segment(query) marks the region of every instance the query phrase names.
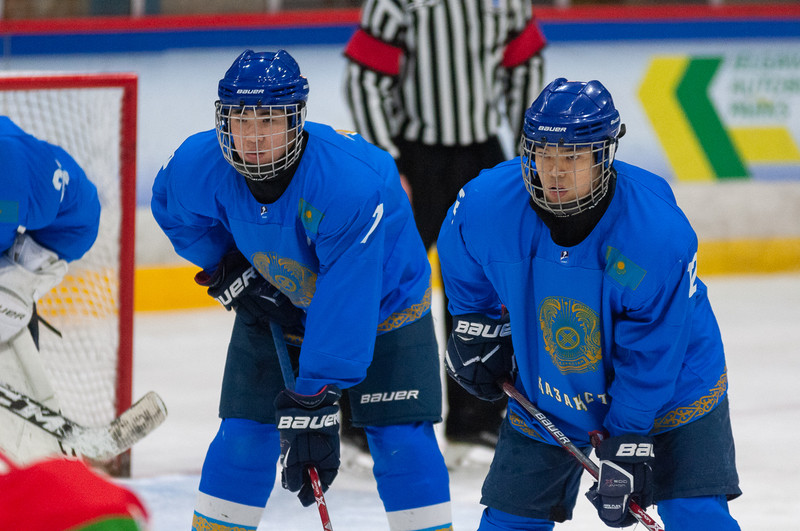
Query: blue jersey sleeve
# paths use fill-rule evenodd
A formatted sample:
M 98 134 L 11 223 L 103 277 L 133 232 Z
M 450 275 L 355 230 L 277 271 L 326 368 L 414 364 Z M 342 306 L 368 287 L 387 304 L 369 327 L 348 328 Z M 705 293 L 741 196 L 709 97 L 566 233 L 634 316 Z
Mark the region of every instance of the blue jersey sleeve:
M 73 158 L 61 148 L 36 139 L 18 129 L 18 134 L 0 137 L 0 157 L 4 162 L 3 191 L 0 200 L 4 208 L 0 218 L 0 239 L 3 249 L 10 247 L 19 226 L 25 227 L 27 233 L 40 244 L 56 253 L 64 260 L 73 261 L 80 258 L 89 250 L 96 240 L 100 219 L 100 204 L 96 188 Z
M 183 158 L 181 153 L 177 152 L 158 173 L 155 179 L 152 191 L 151 210 L 156 221 L 169 239 L 178 255 L 203 269 L 215 268 L 221 258 L 234 244 L 233 236 L 220 220 L 198 212 L 187 206 L 184 198 L 189 198 L 191 194 L 204 193 L 208 192 L 201 183 L 192 182 L 195 168 L 182 162 Z
M 624 433 L 648 434 L 652 429 L 657 412 L 674 396 L 676 382 L 683 365 L 692 331 L 694 310 L 696 298 L 696 242 L 687 256 L 676 262 L 668 273 L 659 289 L 648 300 L 636 301 L 635 305 L 616 317 L 615 324 L 615 336 L 616 346 L 613 358 L 614 379 L 608 391 L 613 398 L 604 425 L 612 436 Z
M 445 291 L 448 297 L 448 311 L 453 315 L 460 315 L 468 313 L 481 313 L 495 318 L 499 317 L 500 301 L 492 284 L 487 277 L 482 265 L 471 252 L 463 235 L 468 231 L 475 233 L 469 226 L 486 222 L 479 217 L 480 211 L 472 212 L 475 208 L 473 195 L 480 195 L 479 188 L 474 180 L 459 192 L 456 201 L 451 206 L 441 228 L 437 243 L 437 249 Z
M 306 331 L 301 356 L 313 359 L 313 363 L 301 363 L 296 388 L 301 394 L 313 394 L 331 380 L 338 381 L 348 387 L 363 380 L 372 357 L 381 299 L 382 271 L 386 229 L 383 196 L 378 191 L 354 212 L 343 210 L 331 211 L 322 222 L 316 249 L 320 264 L 320 270 L 313 301 L 307 310 Z

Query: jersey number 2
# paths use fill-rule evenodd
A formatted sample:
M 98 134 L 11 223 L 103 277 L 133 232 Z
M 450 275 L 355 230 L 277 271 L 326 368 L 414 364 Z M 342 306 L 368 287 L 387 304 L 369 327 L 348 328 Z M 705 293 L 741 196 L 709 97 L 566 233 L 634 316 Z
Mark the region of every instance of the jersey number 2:
M 695 253 L 693 259 L 689 264 L 687 270 L 689 274 L 690 279 L 689 294 L 689 299 L 693 296 L 697 289 L 697 283 L 696 285 L 697 277 L 697 253 Z

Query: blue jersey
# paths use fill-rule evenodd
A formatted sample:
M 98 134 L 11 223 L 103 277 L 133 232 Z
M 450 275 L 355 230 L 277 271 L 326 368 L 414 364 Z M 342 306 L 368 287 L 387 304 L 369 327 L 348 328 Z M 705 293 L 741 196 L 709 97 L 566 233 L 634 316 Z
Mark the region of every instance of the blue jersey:
M 376 335 L 413 322 L 430 311 L 430 268 L 425 251 L 417 231 L 410 206 L 391 156 L 352 133 L 340 133 L 325 125 L 307 122 L 305 128 L 308 138 L 298 168 L 284 193 L 274 203 L 260 204 L 249 190 L 246 181 L 224 158 L 213 130 L 195 134 L 184 142 L 154 180 L 152 206 L 153 215 L 172 242 L 177 253 L 202 268 L 213 268 L 234 243 L 266 279 L 290 298 L 294 305 L 306 311 L 306 330 L 301 349 L 299 376 L 295 384 L 298 393 L 313 394 L 329 382 L 347 388 L 363 380 L 371 360 Z
M 0 251 L 4 251 L 11 247 L 17 234 L 18 227 L 24 227 L 29 235 L 40 244 L 58 254 L 60 258 L 70 261 L 78 259 L 89 250 L 97 236 L 100 217 L 100 205 L 96 188 L 72 157 L 61 148 L 37 139 L 24 131 L 6 117 L 0 115 L 0 183 Z
M 548 229 L 531 207 L 517 158 L 482 173 L 461 190 L 442 227 L 437 245 L 451 314 L 480 313 L 498 318 L 503 304 L 510 314 L 513 346 L 519 369 L 517 387 L 576 443 L 588 443 L 588 432 L 605 428 L 612 436 L 624 433 L 649 434 L 663 432 L 699 418 L 712 409 L 727 392 L 726 367 L 720 333 L 703 284 L 697 276 L 697 238 L 664 179 L 618 160 L 616 189 L 607 211 L 586 239 L 571 248 L 555 245 Z M 520 404 L 510 402 L 510 418 L 520 431 L 552 443 L 550 436 L 537 424 L 526 422 Z

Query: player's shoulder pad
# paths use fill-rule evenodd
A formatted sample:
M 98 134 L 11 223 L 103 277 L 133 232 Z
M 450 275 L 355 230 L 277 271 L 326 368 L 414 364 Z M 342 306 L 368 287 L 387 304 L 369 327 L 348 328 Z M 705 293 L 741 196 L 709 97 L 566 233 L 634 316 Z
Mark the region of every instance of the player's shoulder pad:
M 503 162 L 492 168 L 484 169 L 464 186 L 458 194 L 458 201 L 465 206 L 464 216 L 469 212 L 479 216 L 487 216 L 502 215 L 515 205 L 526 204 L 528 196 L 521 174 L 519 157 L 508 161 Z M 453 214 L 458 215 L 458 208 Z
M 159 174 L 166 174 L 170 182 L 170 186 L 198 188 L 204 186 L 212 186 L 220 180 L 220 171 L 235 170 L 225 161 L 218 143 L 214 129 L 191 135 L 172 153 L 160 170 Z
M 219 147 L 214 129 L 194 134 L 187 138 L 166 161 L 157 174 L 153 187 L 153 192 L 170 195 L 170 202 L 175 201 L 187 206 L 198 201 L 213 201 L 217 190 L 226 180 L 224 176 L 236 171 L 225 160 Z M 197 212 L 197 207 L 189 209 Z
M 697 238 L 687 217 L 678 205 L 672 189 L 665 179 L 653 173 L 633 165 L 619 161 L 615 161 L 614 166 L 617 171 L 617 189 L 616 193 L 622 195 L 626 204 L 625 211 L 630 220 L 650 232 L 647 239 L 663 237 L 666 244 L 675 239 Z
M 617 268 L 609 272 L 628 288 L 632 288 L 643 297 L 654 290 L 658 289 L 677 263 L 681 262 L 688 266 L 697 250 L 697 236 L 686 216 L 679 208 L 669 185 L 663 178 L 635 166 L 616 161 L 617 179 L 615 199 L 625 204 L 624 209 L 617 207 L 618 214 L 606 240 L 607 247 L 603 251 L 609 263 L 617 264 Z M 624 278 L 617 273 L 625 272 Z
M 317 172 L 321 175 L 317 181 L 320 185 L 327 187 L 330 194 L 342 191 L 363 198 L 373 196 L 375 191 L 383 187 L 385 178 L 397 171 L 394 160 L 389 153 L 368 142 L 356 132 L 344 130 L 337 130 L 327 125 L 307 121 L 306 130 L 309 134 L 309 144 L 303 155 L 304 162 L 309 171 Z

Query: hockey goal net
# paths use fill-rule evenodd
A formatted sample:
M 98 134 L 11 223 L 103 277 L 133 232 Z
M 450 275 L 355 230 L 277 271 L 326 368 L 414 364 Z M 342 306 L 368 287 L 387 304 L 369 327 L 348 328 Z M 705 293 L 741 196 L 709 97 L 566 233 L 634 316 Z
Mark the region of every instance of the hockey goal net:
M 40 351 L 64 414 L 87 427 L 107 424 L 132 404 L 132 340 L 135 212 L 135 176 L 137 81 L 136 74 L 61 74 L 0 72 L 0 113 L 7 116 L 28 133 L 64 148 L 81 166 L 97 188 L 101 204 L 101 217 L 97 241 L 82 259 L 72 262 L 66 279 L 38 302 L 38 313 L 60 333 L 62 337 L 40 325 Z M 125 454 L 107 466 L 112 474 L 129 475 L 129 457 Z

